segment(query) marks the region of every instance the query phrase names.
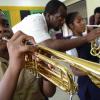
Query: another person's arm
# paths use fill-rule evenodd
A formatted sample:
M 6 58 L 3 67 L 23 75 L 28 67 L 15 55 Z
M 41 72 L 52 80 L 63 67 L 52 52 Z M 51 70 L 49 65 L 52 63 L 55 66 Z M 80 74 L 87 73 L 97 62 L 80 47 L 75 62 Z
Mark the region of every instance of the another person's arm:
M 56 91 L 56 86 L 52 83 L 45 79 L 43 79 L 43 91 L 44 95 L 48 97 L 52 97 Z
M 79 69 L 75 68 L 74 66 L 70 66 L 72 71 L 74 74 L 74 75 L 79 76 L 86 76 L 87 74 Z
M 69 40 L 68 38 L 68 40 L 60 39 L 50 39 L 46 40 L 43 42 L 41 44 L 51 48 L 54 49 L 61 51 L 65 51 L 70 49 L 75 48 L 85 43 L 90 42 L 96 38 L 96 37 L 100 36 L 100 28 L 96 29 L 95 29 L 90 32 L 90 33 L 85 36 L 73 39 Z

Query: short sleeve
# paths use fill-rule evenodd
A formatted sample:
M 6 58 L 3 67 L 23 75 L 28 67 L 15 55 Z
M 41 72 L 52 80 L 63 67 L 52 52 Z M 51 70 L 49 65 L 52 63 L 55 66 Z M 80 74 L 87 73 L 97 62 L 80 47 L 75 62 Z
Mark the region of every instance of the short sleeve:
M 46 40 L 51 38 L 48 32 L 48 30 L 46 22 L 44 19 L 42 14 L 32 14 L 34 15 L 30 15 L 25 18 L 19 23 L 12 28 L 13 32 L 15 33 L 20 30 L 21 31 L 26 34 L 34 37 L 34 38 L 37 44 L 38 43 L 39 43 Z

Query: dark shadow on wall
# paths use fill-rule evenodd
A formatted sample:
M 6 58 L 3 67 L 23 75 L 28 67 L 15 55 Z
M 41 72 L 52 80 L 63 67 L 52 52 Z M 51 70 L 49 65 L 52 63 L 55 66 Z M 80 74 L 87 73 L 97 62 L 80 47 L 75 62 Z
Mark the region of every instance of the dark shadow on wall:
M 23 17 L 27 17 L 26 16 L 31 14 L 29 10 L 20 10 L 20 12 L 21 20 L 25 18 Z

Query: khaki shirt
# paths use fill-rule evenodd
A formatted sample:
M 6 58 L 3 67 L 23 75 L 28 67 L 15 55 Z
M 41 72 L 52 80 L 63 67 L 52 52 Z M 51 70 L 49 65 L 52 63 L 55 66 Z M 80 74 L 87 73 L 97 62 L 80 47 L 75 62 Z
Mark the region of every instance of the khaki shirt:
M 17 87 L 15 92 L 13 100 L 45 100 L 44 97 L 40 91 L 39 83 L 39 79 L 38 79 L 35 77 L 34 77 L 33 73 L 28 70 L 24 69 L 23 69 L 20 74 L 18 81 Z M 0 80 L 1 80 L 6 70 L 8 65 L 8 61 L 0 57 Z

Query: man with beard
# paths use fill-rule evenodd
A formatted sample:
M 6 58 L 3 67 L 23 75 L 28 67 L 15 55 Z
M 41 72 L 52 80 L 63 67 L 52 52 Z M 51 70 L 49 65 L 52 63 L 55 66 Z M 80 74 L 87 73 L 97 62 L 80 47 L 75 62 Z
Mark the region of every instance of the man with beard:
M 12 29 L 14 33 L 18 31 L 19 30 L 20 30 L 26 34 L 27 34 L 34 37 L 36 43 L 39 43 L 53 49 L 61 51 L 65 51 L 73 48 L 85 43 L 89 42 L 94 39 L 98 36 L 99 36 L 100 30 L 99 28 L 98 31 L 92 31 L 90 35 L 89 33 L 87 36 L 80 37 L 75 39 L 67 40 L 69 39 L 64 40 L 66 39 L 53 39 L 51 36 L 51 34 L 53 34 L 51 31 L 52 29 L 56 31 L 60 30 L 62 27 L 65 21 L 65 18 L 67 14 L 67 9 L 65 5 L 61 2 L 58 0 L 50 0 L 47 4 L 46 6 L 43 14 L 35 14 L 29 15 L 26 17 L 20 22 L 12 28 Z

